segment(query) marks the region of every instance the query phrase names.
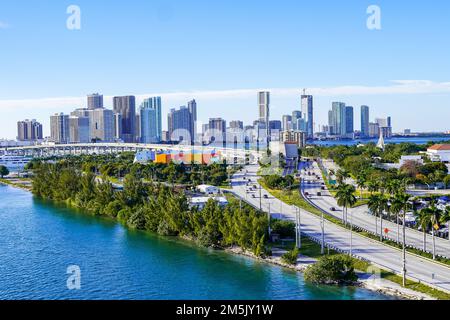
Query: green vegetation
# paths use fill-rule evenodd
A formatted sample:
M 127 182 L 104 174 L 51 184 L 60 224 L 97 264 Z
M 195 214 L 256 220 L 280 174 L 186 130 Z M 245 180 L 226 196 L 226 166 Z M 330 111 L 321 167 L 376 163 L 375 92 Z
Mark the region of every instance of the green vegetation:
M 42 163 L 34 167 L 34 174 L 32 191 L 36 196 L 46 199 L 64 202 L 73 207 L 82 209 L 90 214 L 111 217 L 134 229 L 150 231 L 167 236 L 179 236 L 192 239 L 202 246 L 211 247 L 223 247 L 236 246 L 250 250 L 257 256 L 262 256 L 266 255 L 267 229 L 267 215 L 259 212 L 248 206 L 241 207 L 238 201 L 232 201 L 224 208 L 220 207 L 215 201 L 210 200 L 202 210 L 190 209 L 184 191 L 177 191 L 173 188 L 160 183 L 143 183 L 134 172 L 126 175 L 124 179 L 122 191 L 114 190 L 110 180 L 96 177 L 90 170 L 84 172 L 64 162 L 54 164 Z
M 290 175 L 283 177 L 279 175 L 264 175 L 262 179 L 267 186 L 272 189 L 281 190 L 286 189 L 290 189 L 293 187 L 294 183 L 294 178 Z
M 305 279 L 311 282 L 321 284 L 350 284 L 356 282 L 358 278 L 355 272 L 354 263 L 352 259 L 347 255 L 337 255 L 333 256 L 324 256 L 319 258 L 318 262 L 308 267 L 305 273 Z
M 3 178 L 3 177 L 8 175 L 9 173 L 9 172 L 8 168 L 2 165 L 0 165 L 0 176 L 2 180 Z
M 232 172 L 228 172 L 226 164 L 216 164 L 207 165 L 193 164 L 189 165 L 183 164 L 179 164 L 172 162 L 168 164 L 154 163 L 143 164 L 133 163 L 134 157 L 134 153 L 123 153 L 119 155 L 93 155 L 67 156 L 57 162 L 63 167 L 70 167 L 85 172 L 90 172 L 96 175 L 101 175 L 106 177 L 115 183 L 117 183 L 128 174 L 141 177 L 145 180 L 157 182 L 166 182 L 172 184 L 192 185 L 209 184 L 218 186 L 225 185 L 228 177 Z M 26 170 L 32 170 L 40 166 L 41 160 L 34 160 L 27 165 Z
M 294 265 L 297 263 L 297 259 L 299 254 L 299 249 L 297 248 L 295 248 L 291 250 L 282 255 L 281 260 L 285 263 L 290 265 Z

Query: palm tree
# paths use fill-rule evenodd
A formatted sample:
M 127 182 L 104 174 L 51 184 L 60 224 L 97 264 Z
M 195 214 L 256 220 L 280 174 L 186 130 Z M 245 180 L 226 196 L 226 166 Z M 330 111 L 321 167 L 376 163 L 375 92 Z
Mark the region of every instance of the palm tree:
M 369 180 L 367 183 L 367 187 L 368 191 L 372 194 L 378 191 L 379 189 L 379 183 L 375 180 Z
M 447 223 L 448 234 L 448 238 L 450 241 L 450 207 L 447 206 L 445 210 L 440 217 L 440 223 L 445 224 Z
M 339 169 L 336 173 L 336 179 L 339 185 L 344 184 L 345 184 L 345 179 L 349 178 L 350 177 L 349 172 L 343 169 Z
M 366 172 L 362 171 L 357 177 L 357 179 L 356 181 L 357 185 L 360 190 L 360 199 L 364 198 L 363 197 L 362 194 L 367 182 Z
M 406 284 L 406 233 L 406 214 L 409 198 L 408 194 L 403 193 L 401 193 L 397 195 L 398 197 L 398 201 L 402 203 L 403 218 L 402 227 L 402 236 L 403 240 L 402 247 L 402 265 L 403 263 L 402 272 L 403 276 L 402 279 L 402 283 L 405 288 Z
M 369 197 L 368 206 L 369 209 L 373 214 L 375 218 L 375 233 L 376 237 L 378 235 L 378 231 L 377 226 L 378 226 L 377 215 L 378 210 L 379 212 L 380 202 L 380 195 L 375 194 L 371 194 Z
M 439 228 L 439 224 L 440 218 L 442 211 L 438 208 L 436 206 L 434 202 L 432 202 L 430 206 L 424 209 L 423 208 L 424 213 L 428 215 L 430 220 L 432 233 L 433 249 L 432 253 L 433 255 L 433 259 L 434 261 L 436 257 L 435 244 L 435 230 Z
M 423 251 L 426 252 L 426 233 L 430 223 L 430 217 L 428 213 L 424 210 L 419 210 L 414 213 L 419 226 L 421 227 L 423 234 Z
M 338 205 L 344 208 L 343 213 L 343 222 L 346 226 L 347 222 L 347 208 L 353 206 L 356 202 L 356 197 L 354 196 L 355 188 L 353 185 L 345 184 L 341 184 L 338 188 L 336 195 Z
M 404 211 L 405 209 L 406 204 L 409 200 L 409 196 L 400 190 L 400 191 L 396 193 L 394 197 L 391 197 L 391 209 L 390 207 L 391 212 L 396 214 L 397 234 L 397 241 L 399 244 L 400 226 L 400 220 L 399 218 L 400 212 Z M 403 212 L 404 214 L 407 212 Z
M 347 222 L 347 213 L 348 207 L 352 207 L 356 202 L 357 200 L 354 194 L 356 190 L 354 186 L 353 185 L 345 184 L 341 184 L 338 189 L 338 191 L 336 195 L 338 201 L 338 205 L 343 207 L 344 209 L 345 215 L 343 214 L 345 217 L 345 225 Z M 353 229 L 353 223 L 351 218 L 350 227 L 350 255 L 352 255 L 352 249 Z

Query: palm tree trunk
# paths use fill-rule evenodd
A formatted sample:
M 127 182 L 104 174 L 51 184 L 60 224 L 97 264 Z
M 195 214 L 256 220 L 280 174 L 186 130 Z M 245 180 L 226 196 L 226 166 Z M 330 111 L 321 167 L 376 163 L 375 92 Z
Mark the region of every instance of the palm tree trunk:
M 403 239 L 403 246 L 402 250 L 403 262 L 403 266 L 402 271 L 403 275 L 402 279 L 403 287 L 407 286 L 406 285 L 406 240 L 405 219 L 405 215 L 403 215 L 403 227 L 402 225 L 403 233 L 402 235 Z
M 383 239 L 383 220 L 382 211 L 380 211 L 380 240 L 382 243 Z
M 378 224 L 377 217 L 376 213 L 374 214 L 375 220 L 375 236 L 379 235 L 378 234 Z
M 426 232 L 424 228 L 423 233 L 423 251 L 426 252 Z
M 397 243 L 401 242 L 399 240 L 400 234 L 398 233 L 400 233 L 399 218 L 399 213 L 398 211 L 396 216 L 397 224 Z
M 432 231 L 433 247 L 433 259 L 434 261 L 436 257 L 435 252 L 435 233 L 434 226 L 432 226 Z

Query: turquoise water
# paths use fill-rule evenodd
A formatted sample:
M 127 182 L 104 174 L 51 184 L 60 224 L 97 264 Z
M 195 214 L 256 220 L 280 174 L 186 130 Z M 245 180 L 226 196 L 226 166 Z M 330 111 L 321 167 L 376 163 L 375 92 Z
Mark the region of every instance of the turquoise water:
M 30 193 L 0 185 L 0 299 L 386 299 L 386 297 L 360 288 L 315 286 L 304 282 L 302 275 L 283 268 L 255 261 L 249 258 L 228 254 L 224 252 L 199 248 L 180 240 L 163 238 L 145 233 L 131 231 L 112 221 L 93 217 L 34 199 Z M 68 290 L 66 284 L 68 276 L 66 272 L 69 265 L 79 265 L 81 272 L 81 290 Z

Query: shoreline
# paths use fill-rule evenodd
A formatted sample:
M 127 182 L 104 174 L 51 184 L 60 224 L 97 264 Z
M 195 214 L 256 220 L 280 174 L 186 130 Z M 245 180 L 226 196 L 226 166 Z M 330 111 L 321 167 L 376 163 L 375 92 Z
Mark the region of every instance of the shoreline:
M 234 246 L 232 247 L 216 249 L 217 250 L 222 250 L 230 254 L 244 256 L 255 260 L 289 269 L 296 272 L 304 272 L 309 266 L 317 261 L 317 259 L 302 255 L 299 255 L 296 265 L 290 265 L 281 261 L 281 255 L 287 251 L 277 248 L 272 249 L 277 253 L 272 252 L 272 256 L 264 258 L 258 257 L 251 252 L 240 247 Z M 436 300 L 436 299 L 428 295 L 405 288 L 399 286 L 393 282 L 385 279 L 381 279 L 382 284 L 367 280 L 360 280 L 360 277 L 354 286 L 362 288 L 388 296 L 409 300 Z M 1 179 L 0 184 L 21 190 L 26 191 L 31 193 L 31 187 L 12 182 L 5 179 Z M 195 244 L 193 240 L 188 237 L 183 237 L 179 236 L 179 238 Z M 358 273 L 358 276 L 362 274 L 366 273 Z M 115 218 L 114 221 L 118 222 Z

